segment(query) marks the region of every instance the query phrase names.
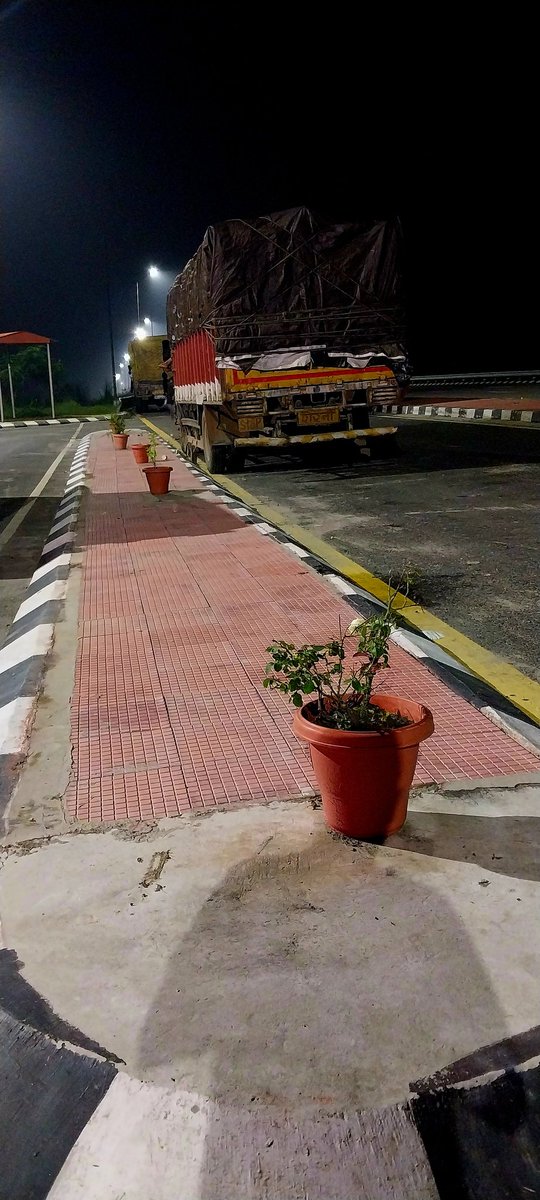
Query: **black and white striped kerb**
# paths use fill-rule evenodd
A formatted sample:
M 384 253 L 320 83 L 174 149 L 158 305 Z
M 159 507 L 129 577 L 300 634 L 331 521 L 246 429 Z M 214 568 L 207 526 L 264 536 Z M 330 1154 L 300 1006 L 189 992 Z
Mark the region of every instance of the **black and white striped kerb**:
M 410 404 L 393 405 L 378 404 L 374 407 L 374 411 L 382 414 L 408 416 L 406 415 L 444 417 L 459 420 L 487 420 L 500 423 L 517 423 L 540 426 L 540 410 L 534 411 L 511 408 L 505 409 L 485 407 L 471 408 L 460 408 L 456 406 L 450 406 L 423 404 L 417 405 Z
M 6 639 L 0 651 L 0 815 L 4 810 L 15 781 L 15 772 L 24 750 L 47 655 L 53 643 L 54 627 L 64 604 L 75 529 L 84 483 L 90 435 L 79 441 L 72 463 L 63 496 L 57 511 L 37 568 L 33 575 Z
M 392 635 L 392 640 L 414 657 L 422 660 L 448 687 L 481 711 L 487 718 L 526 748 L 540 754 L 540 727 L 500 693 L 476 676 L 465 666 L 440 647 L 428 628 L 422 632 L 408 625 L 404 615 L 400 617 L 400 626 Z M 271 537 L 297 556 L 332 585 L 360 615 L 369 616 L 383 607 L 382 602 L 335 571 L 326 563 L 300 545 L 279 529 L 262 519 L 256 511 L 242 504 L 192 463 L 183 459 L 186 466 L 204 487 L 213 493 L 237 515 L 255 527 L 262 534 Z
M 107 422 L 110 418 L 105 415 L 101 416 L 89 416 L 54 418 L 32 419 L 24 419 L 0 422 L 0 428 L 15 428 L 45 426 L 54 425 L 77 424 L 102 421 Z
M 291 1114 L 273 1106 L 227 1104 L 179 1087 L 175 1080 L 162 1086 L 136 1079 L 107 1063 L 78 1054 L 10 1021 L 6 1027 L 6 1094 L 0 1102 L 3 1129 L 13 1128 L 2 1158 L 0 1200 L 72 1200 L 76 1195 L 93 1200 L 117 1198 L 175 1200 L 210 1196 L 245 1196 L 257 1200 L 267 1196 L 268 1177 L 280 1180 L 279 1197 L 290 1195 L 309 1194 L 355 1200 L 361 1196 L 382 1200 L 492 1200 L 536 1194 L 540 1170 L 539 1112 L 540 1108 L 540 1072 L 537 1066 L 509 1068 L 488 1076 L 471 1078 L 466 1087 L 448 1082 L 414 1092 L 401 1103 L 378 1109 Z

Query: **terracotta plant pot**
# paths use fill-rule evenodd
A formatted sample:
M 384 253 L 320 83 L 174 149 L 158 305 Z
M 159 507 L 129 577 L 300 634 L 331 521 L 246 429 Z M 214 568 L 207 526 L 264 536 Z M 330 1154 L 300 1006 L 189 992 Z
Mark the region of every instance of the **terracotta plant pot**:
M 163 495 L 167 493 L 169 488 L 170 477 L 173 467 L 165 464 L 149 465 L 143 467 L 150 491 L 154 495 Z
M 405 822 L 409 792 L 413 779 L 420 742 L 432 735 L 434 727 L 433 716 L 422 704 L 390 695 L 373 694 L 372 703 L 390 712 L 399 712 L 410 719 L 411 724 L 383 732 L 355 732 L 331 729 L 314 722 L 315 703 L 306 704 L 294 714 L 293 729 L 299 738 L 309 743 L 313 767 L 320 789 L 325 820 L 332 830 L 353 837 L 368 839 L 383 838 L 399 830 Z
M 148 462 L 148 444 L 139 443 L 132 446 L 132 452 L 136 463 L 141 464 Z
M 121 434 L 113 433 L 112 438 L 115 449 L 120 450 L 126 450 L 129 434 Z

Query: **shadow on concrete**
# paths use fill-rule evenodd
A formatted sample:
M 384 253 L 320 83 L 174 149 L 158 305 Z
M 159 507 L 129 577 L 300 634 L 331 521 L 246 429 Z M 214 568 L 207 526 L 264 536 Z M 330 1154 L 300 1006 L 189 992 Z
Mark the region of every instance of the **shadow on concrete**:
M 287 1162 L 286 1124 L 291 1119 L 301 1141 L 303 1122 L 325 1122 L 342 1113 L 376 1108 L 406 1099 L 410 1080 L 428 1076 L 460 1053 L 474 1056 L 475 1047 L 505 1039 L 506 1021 L 490 980 L 458 914 L 462 877 L 455 872 L 456 892 L 451 905 L 423 867 L 404 866 L 384 849 L 362 843 L 355 848 L 316 832 L 299 852 L 261 853 L 238 864 L 206 900 L 169 961 L 141 1033 L 137 1070 L 159 1082 L 170 1079 L 219 1105 L 219 1120 L 208 1122 L 198 1197 L 211 1200 L 219 1178 L 222 1194 L 244 1196 L 320 1194 L 301 1155 Z M 276 1132 L 282 1172 L 281 1186 L 267 1192 L 262 1188 L 261 1162 L 273 1140 L 256 1144 L 265 1120 Z M 528 1118 L 526 1093 L 518 1076 L 514 1085 L 512 1122 L 517 1130 Z M 469 1151 L 462 1138 L 459 1121 L 449 1112 L 447 1134 L 460 1161 L 466 1162 Z M 490 1140 L 488 1171 L 493 1178 L 497 1149 Z M 343 1187 L 340 1196 L 364 1195 L 359 1177 L 357 1192 Z
M 540 818 L 528 816 L 478 816 L 431 812 L 410 812 L 404 828 L 386 840 L 387 846 L 443 859 L 467 863 L 517 879 L 540 881 Z
M 122 493 L 118 494 L 102 493 L 88 494 L 85 504 L 86 517 L 85 528 L 79 527 L 79 540 L 86 539 L 86 545 L 99 544 L 103 545 L 150 541 L 173 538 L 188 538 L 237 532 L 246 526 L 244 521 L 229 510 L 228 506 L 211 499 L 209 494 L 196 489 L 175 491 L 174 487 L 164 497 L 155 497 L 145 492 Z

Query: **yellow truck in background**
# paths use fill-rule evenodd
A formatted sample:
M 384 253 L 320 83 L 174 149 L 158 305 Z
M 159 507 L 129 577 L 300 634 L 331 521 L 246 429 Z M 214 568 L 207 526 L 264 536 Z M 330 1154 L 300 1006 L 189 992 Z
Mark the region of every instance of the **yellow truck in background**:
M 122 408 L 131 408 L 140 413 L 167 407 L 168 397 L 167 393 L 169 378 L 167 370 L 167 361 L 169 357 L 169 344 L 167 339 L 162 333 L 141 339 L 135 338 L 128 345 L 129 362 L 128 366 L 131 382 L 130 392 L 122 398 Z

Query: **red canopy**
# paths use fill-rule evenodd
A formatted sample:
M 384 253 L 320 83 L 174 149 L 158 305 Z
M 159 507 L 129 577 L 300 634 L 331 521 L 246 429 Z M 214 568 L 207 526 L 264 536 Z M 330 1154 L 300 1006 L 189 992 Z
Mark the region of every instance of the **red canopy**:
M 0 333 L 0 346 L 5 345 L 23 345 L 44 344 L 46 347 L 51 405 L 51 415 L 55 419 L 55 412 L 52 371 L 51 367 L 50 346 L 51 338 L 25 331 L 15 331 L 13 332 Z M 8 373 L 13 421 L 15 419 L 15 405 L 11 367 L 8 360 Z M 4 409 L 1 382 L 0 385 L 0 422 L 4 424 Z
M 51 339 L 47 337 L 23 331 L 16 332 L 0 333 L 0 343 L 9 344 L 49 344 Z

